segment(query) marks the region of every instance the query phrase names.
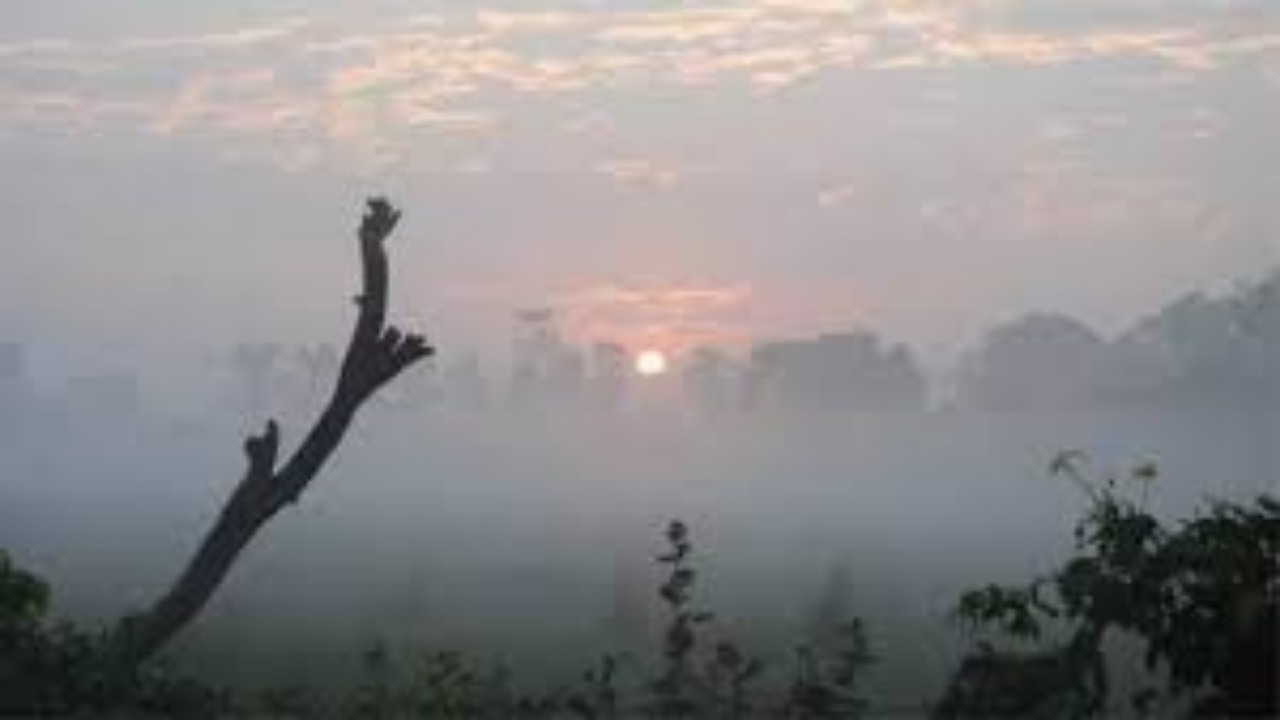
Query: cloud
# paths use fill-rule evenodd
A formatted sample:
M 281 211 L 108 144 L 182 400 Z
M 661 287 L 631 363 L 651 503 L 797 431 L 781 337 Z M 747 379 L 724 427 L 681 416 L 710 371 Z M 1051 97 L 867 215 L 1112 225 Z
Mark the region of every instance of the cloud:
M 585 286 L 553 297 L 553 304 L 569 335 L 583 341 L 608 341 L 619 342 L 629 347 L 656 346 L 672 352 L 680 352 L 702 345 L 734 345 L 749 336 L 748 312 L 753 296 L 750 286 L 743 284 L 694 284 L 647 286 L 615 284 Z
M 410 107 L 406 109 L 402 119 L 408 127 L 429 127 L 444 132 L 457 132 L 486 133 L 494 129 L 499 123 L 496 113 L 481 111 L 449 110 L 436 109 L 428 103 L 418 107 Z
M 678 183 L 685 176 L 685 171 L 674 166 L 660 164 L 654 161 L 642 158 L 620 158 L 605 161 L 597 165 L 597 171 L 624 185 L 633 185 L 654 188 L 668 188 Z
M 110 53 L 136 53 L 141 51 L 156 52 L 189 51 L 201 52 L 220 51 L 234 51 L 280 43 L 298 36 L 309 25 L 306 17 L 290 17 L 262 26 L 241 28 L 234 31 L 198 34 L 127 38 L 108 44 L 104 51 Z
M 1135 174 L 1099 178 L 1092 168 L 1040 158 L 1032 161 L 981 194 L 959 190 L 952 195 L 923 202 L 919 209 L 921 219 L 936 235 L 975 239 L 994 249 L 1031 244 L 1057 254 L 1067 247 L 1095 246 L 1100 253 L 1151 252 L 1147 244 L 1153 237 L 1172 242 L 1215 242 L 1227 228 L 1223 207 L 1206 196 L 1202 189 L 1184 178 Z
M 546 11 L 523 11 L 519 12 L 486 10 L 482 10 L 477 13 L 477 23 L 483 31 L 501 35 L 541 34 L 563 32 L 581 28 L 589 22 L 587 16 L 572 12 Z
M 857 198 L 859 193 L 858 187 L 851 183 L 842 183 L 825 188 L 819 192 L 817 202 L 821 208 L 835 208 L 849 204 Z
M 1235 64 L 1256 62 L 1274 87 L 1280 44 L 1280 31 L 1264 22 L 1245 23 L 1226 10 L 1195 15 L 1158 9 L 1058 27 L 1029 21 L 1006 2 L 941 2 L 937 0 L 723 0 L 649 10 L 601 9 L 484 10 L 462 14 L 297 16 L 221 32 L 130 37 L 91 42 L 57 38 L 19 39 L 0 45 L 0 127 L 44 123 L 83 131 L 86 118 L 164 133 L 230 134 L 344 150 L 373 144 L 403 145 L 418 132 L 472 135 L 496 131 L 520 100 L 673 87 L 686 92 L 736 83 L 766 94 L 842 73 L 1001 66 L 1040 72 L 1075 63 L 1129 61 L 1125 76 L 1203 73 Z M 682 171 L 624 157 L 597 168 L 620 181 L 663 187 L 679 181 Z

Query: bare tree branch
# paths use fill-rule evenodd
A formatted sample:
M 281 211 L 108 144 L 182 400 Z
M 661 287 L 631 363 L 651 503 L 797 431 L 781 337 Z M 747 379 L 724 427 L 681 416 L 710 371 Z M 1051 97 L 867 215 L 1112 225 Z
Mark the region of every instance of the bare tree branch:
M 332 397 L 295 452 L 277 469 L 281 433 L 274 419 L 268 422 L 263 434 L 249 437 L 245 443 L 248 467 L 244 477 L 232 493 L 192 559 L 170 589 L 147 611 L 123 620 L 114 637 L 112 662 L 131 669 L 150 657 L 200 612 L 250 541 L 280 510 L 297 500 L 341 442 L 360 407 L 381 388 L 411 366 L 435 352 L 421 335 L 403 333 L 386 322 L 389 275 L 385 241 L 397 225 L 401 214 L 383 198 L 370 199 L 359 230 L 364 291 L 357 299 L 359 312 Z

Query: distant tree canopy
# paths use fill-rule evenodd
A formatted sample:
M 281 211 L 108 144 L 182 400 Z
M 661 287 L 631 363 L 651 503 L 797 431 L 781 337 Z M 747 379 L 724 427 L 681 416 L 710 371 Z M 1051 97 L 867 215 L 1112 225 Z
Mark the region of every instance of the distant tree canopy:
M 1216 298 L 1191 293 L 1140 321 L 1111 341 L 1102 337 L 1081 323 L 1062 315 L 1032 314 L 995 328 L 963 364 L 957 395 L 961 407 L 984 410 L 1061 410 L 1114 407 L 1162 409 L 1194 408 L 1198 409 L 1229 408 L 1270 412 L 1280 403 L 1280 366 L 1274 361 L 1280 344 L 1280 270 L 1258 282 L 1240 286 L 1235 292 Z
M 1099 376 L 1105 375 L 1108 345 L 1101 337 L 1080 322 L 1062 315 L 1033 314 L 998 327 L 989 333 L 982 347 L 962 372 L 960 398 L 963 406 L 987 410 L 1021 410 L 1039 407 L 1062 408 L 1087 406 L 1096 400 L 1096 388 L 1091 386 Z
M 875 411 L 920 410 L 924 408 L 927 395 L 927 382 L 909 349 L 902 345 L 884 346 L 876 335 L 867 331 L 844 334 L 822 335 L 815 339 L 767 343 L 755 346 L 751 354 L 747 380 L 749 397 L 753 406 L 826 410 L 871 410 Z
M 1105 336 L 1079 320 L 1060 313 L 1032 312 L 994 327 L 963 356 L 945 392 L 932 385 L 911 348 L 865 329 L 756 343 L 742 356 L 710 344 L 671 354 L 685 404 L 707 417 L 722 417 L 745 412 L 921 411 L 942 401 L 955 409 L 985 411 L 1181 410 L 1274 413 L 1280 402 L 1280 275 L 1280 269 L 1217 297 L 1195 292 L 1176 299 L 1113 336 Z M 640 388 L 632 384 L 632 349 L 610 341 L 581 344 L 561 333 L 553 310 L 541 309 L 516 315 L 510 367 L 500 368 L 473 353 L 455 352 L 439 373 L 408 379 L 386 395 L 388 405 L 478 410 L 577 408 L 610 411 L 624 408 Z M 341 359 L 333 345 L 291 346 L 274 342 L 242 342 L 223 355 L 232 396 L 241 408 L 264 413 L 268 407 L 306 408 L 333 379 Z M 144 388 L 128 388 L 128 378 L 97 373 L 68 382 L 66 403 L 87 408 L 131 409 Z M 20 400 L 41 401 L 27 386 L 25 348 L 21 342 L 0 340 L 0 416 L 13 420 Z
M 1197 293 L 1182 298 L 1155 315 L 1143 320 L 1120 339 L 1122 346 L 1145 362 L 1150 385 L 1143 389 L 1147 399 L 1182 407 L 1197 407 L 1206 404 L 1229 404 L 1273 411 L 1280 402 L 1280 365 L 1276 361 L 1280 347 L 1280 273 L 1279 269 L 1257 284 L 1243 286 L 1237 292 L 1218 298 L 1210 298 Z

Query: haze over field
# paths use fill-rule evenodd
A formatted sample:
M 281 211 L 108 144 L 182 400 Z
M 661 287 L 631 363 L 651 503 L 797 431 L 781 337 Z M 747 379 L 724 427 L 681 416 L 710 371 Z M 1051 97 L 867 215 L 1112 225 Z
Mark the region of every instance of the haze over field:
M 919 369 L 910 351 L 863 333 L 758 345 L 744 358 L 706 349 L 647 376 L 616 345 L 581 349 L 560 338 L 550 316 L 527 317 L 517 326 L 511 367 L 485 373 L 475 356 L 417 373 L 368 411 L 327 475 L 259 539 L 179 652 L 219 678 L 321 682 L 379 635 L 513 659 L 536 679 L 564 678 L 595 651 L 656 641 L 657 534 L 670 516 L 693 523 L 709 600 L 729 625 L 767 651 L 783 652 L 784 638 L 827 601 L 868 618 L 886 650 L 873 685 L 880 700 L 909 707 L 937 693 L 955 661 L 957 633 L 945 620 L 959 590 L 979 582 L 1023 577 L 1061 557 L 1069 548 L 1069 520 L 1087 505 L 1080 488 L 1047 474 L 1048 462 L 1066 447 L 1089 451 L 1101 476 L 1154 460 L 1162 469 L 1148 500 L 1161 517 L 1184 517 L 1207 497 L 1240 501 L 1275 489 L 1277 376 L 1268 359 L 1280 333 L 1280 273 L 1223 297 L 1183 297 L 1115 339 L 1102 338 L 1063 316 L 1031 315 L 998 329 L 973 349 L 947 393 Z M 280 417 L 289 443 L 316 408 L 337 367 L 326 348 L 245 344 L 228 352 L 193 407 L 165 408 L 147 404 L 146 379 L 108 375 L 73 379 L 57 394 L 24 380 L 19 346 L 8 345 L 0 542 L 56 583 L 62 608 L 77 618 L 107 620 L 148 601 L 171 576 L 240 474 L 238 443 L 254 417 Z
M 511 656 L 555 680 L 604 647 L 634 647 L 657 632 L 653 557 L 668 518 L 690 522 L 711 606 L 759 646 L 779 648 L 824 601 L 867 617 L 884 649 L 873 692 L 907 706 L 935 693 L 955 663 L 957 633 L 945 620 L 960 588 L 1026 577 L 1065 555 L 1084 497 L 1044 471 L 1057 451 L 1078 447 L 1106 474 L 1151 460 L 1162 468 L 1149 499 L 1161 517 L 1185 516 L 1208 495 L 1241 500 L 1275 489 L 1280 449 L 1280 6 L 1268 0 L 965 0 L 742 0 L 738 2 L 218 2 L 19 0 L 0 9 L 0 547 L 53 582 L 60 609 L 81 620 L 107 620 L 150 601 L 183 563 L 243 471 L 242 439 L 275 416 L 292 448 L 333 385 L 359 279 L 354 236 L 361 201 L 385 192 L 406 214 L 391 241 L 395 320 L 426 331 L 440 354 L 373 402 L 301 504 L 268 526 L 176 652 L 220 679 L 322 681 L 374 635 Z

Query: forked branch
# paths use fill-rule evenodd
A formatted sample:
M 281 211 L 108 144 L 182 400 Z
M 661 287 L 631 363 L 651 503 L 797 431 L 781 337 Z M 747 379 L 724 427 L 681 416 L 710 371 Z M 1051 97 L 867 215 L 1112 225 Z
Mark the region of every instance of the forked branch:
M 117 630 L 113 644 L 112 662 L 123 668 L 133 668 L 150 657 L 200 612 L 250 541 L 283 508 L 297 500 L 341 442 L 360 407 L 379 390 L 411 366 L 435 352 L 422 336 L 404 333 L 386 323 L 389 273 L 385 242 L 398 223 L 401 214 L 383 198 L 370 199 L 359 230 L 364 289 L 357 299 L 358 315 L 331 399 L 294 453 L 279 468 L 280 430 L 275 420 L 268 421 L 263 433 L 246 439 L 247 470 L 194 555 L 172 587 L 147 611 L 125 619 Z

